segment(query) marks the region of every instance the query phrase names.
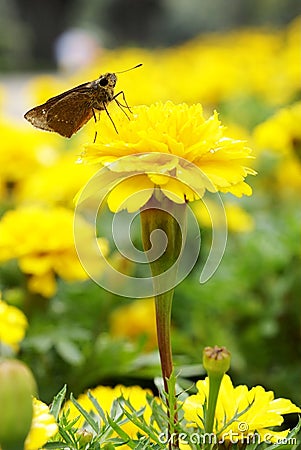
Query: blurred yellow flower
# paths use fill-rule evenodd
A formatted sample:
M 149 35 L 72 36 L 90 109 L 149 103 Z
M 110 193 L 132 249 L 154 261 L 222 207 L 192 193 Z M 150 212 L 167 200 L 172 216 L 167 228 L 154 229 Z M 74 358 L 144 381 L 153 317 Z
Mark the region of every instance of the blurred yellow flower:
M 215 415 L 215 429 L 212 431 L 217 435 L 218 439 L 231 440 L 231 436 L 241 442 L 245 438 L 258 434 L 262 442 L 267 441 L 274 443 L 286 437 L 290 430 L 278 431 L 271 430 L 270 427 L 280 426 L 283 422 L 283 415 L 291 413 L 300 413 L 301 409 L 293 404 L 290 400 L 281 398 L 275 400 L 273 391 L 265 391 L 262 386 L 257 386 L 249 390 L 247 386 L 241 385 L 234 388 L 231 380 L 228 375 L 224 375 L 218 397 Z M 196 385 L 198 390 L 198 394 L 189 396 L 183 403 L 184 416 L 188 423 L 188 426 L 203 428 L 204 408 L 205 403 L 208 398 L 209 388 L 209 380 L 208 377 L 204 380 L 198 381 Z
M 287 156 L 295 157 L 301 160 L 301 131 L 300 127 L 301 115 L 301 102 L 298 102 L 290 106 L 283 108 L 278 111 L 271 117 L 256 127 L 254 131 L 254 139 L 256 146 L 259 150 L 268 150 Z
M 143 415 L 146 421 L 149 423 L 152 412 L 150 407 L 147 402 L 146 397 L 147 393 L 151 394 L 151 391 L 143 389 L 139 386 L 133 386 L 127 387 L 120 385 L 113 387 L 115 388 L 104 386 L 99 386 L 89 391 L 97 400 L 104 412 L 109 414 L 111 410 L 114 401 L 122 395 L 124 398 L 129 400 L 131 404 L 137 412 L 140 408 L 145 408 Z M 80 414 L 78 410 L 71 401 L 67 401 L 63 410 L 65 412 L 69 411 L 68 419 L 72 420 L 78 417 L 79 418 L 75 425 L 76 427 L 81 428 L 84 426 L 84 418 Z M 96 415 L 97 412 L 91 401 L 86 393 L 79 395 L 77 402 L 88 412 L 94 411 Z M 131 422 L 127 422 L 120 426 L 130 437 L 135 438 L 137 437 L 137 433 L 142 431 L 138 427 Z M 126 445 L 117 448 L 124 449 L 129 449 Z
M 18 350 L 19 344 L 24 338 L 26 329 L 28 325 L 26 317 L 21 310 L 13 306 L 8 305 L 7 303 L 2 300 L 0 294 L 0 342 L 12 347 L 14 350 Z
M 0 122 L 0 131 L 2 143 L 0 153 L 0 176 L 1 182 L 7 189 L 11 191 L 17 187 L 29 176 L 41 167 L 47 167 L 57 158 L 58 152 L 51 143 L 51 139 L 45 139 L 45 135 L 41 135 L 34 130 L 23 127 L 18 123 L 13 123 L 2 120 Z M 56 138 L 52 142 L 54 143 Z
M 236 204 L 232 203 L 225 203 L 225 209 L 227 218 L 228 230 L 236 232 L 248 232 L 254 230 L 254 220 L 252 216 L 246 212 L 243 208 Z
M 272 174 L 273 178 L 272 182 L 286 191 L 289 188 L 294 190 L 298 194 L 301 187 L 301 130 L 300 126 L 301 120 L 301 102 L 298 102 L 288 107 L 283 108 L 278 111 L 271 117 L 256 127 L 254 131 L 254 144 L 259 152 L 267 151 L 272 153 L 275 157 L 274 165 Z
M 301 67 L 299 63 L 300 44 L 299 39 L 301 17 L 297 17 L 288 27 L 278 31 L 258 28 L 242 29 L 225 33 L 203 34 L 188 42 L 171 48 L 151 50 L 133 47 L 114 50 L 104 50 L 99 59 L 94 60 L 92 65 L 79 73 L 75 72 L 67 81 L 51 76 L 37 76 L 28 85 L 32 105 L 41 103 L 71 87 L 96 78 L 102 73 L 119 71 L 133 66 L 140 62 L 144 64 L 142 69 L 118 76 L 118 89 L 125 92 L 129 105 L 150 104 L 158 100 L 163 101 L 186 102 L 190 104 L 201 102 L 211 108 L 216 107 L 222 102 L 232 102 L 236 103 L 236 99 L 254 98 L 273 105 L 287 104 L 297 98 L 300 86 Z M 35 131 L 37 138 L 45 134 Z M 50 139 L 54 138 L 53 133 Z
M 254 221 L 253 217 L 249 214 L 241 207 L 237 204 L 226 202 L 224 202 L 224 206 L 227 220 L 227 227 L 229 231 L 238 232 L 248 232 L 254 229 Z M 215 222 L 218 227 L 219 221 L 219 214 L 221 213 L 220 208 L 211 201 L 207 200 L 205 205 L 202 201 L 195 202 L 192 207 L 195 214 L 200 225 L 211 228 L 212 226 L 212 222 L 210 214 L 214 214 Z M 223 215 L 220 220 L 221 224 L 223 224 Z
M 46 442 L 58 432 L 58 424 L 57 426 L 54 416 L 50 412 L 48 406 L 39 400 L 33 397 L 33 416 L 31 428 L 25 442 L 24 450 L 37 450 L 41 449 Z
M 139 48 L 127 48 L 110 51 L 105 51 L 79 79 L 74 80 L 74 84 L 98 77 L 99 73 L 95 71 L 95 67 L 102 67 L 101 73 L 123 70 L 140 62 L 144 64 L 142 70 L 118 76 L 118 88 L 125 91 L 129 105 L 148 104 L 158 101 L 186 102 L 190 104 L 201 102 L 205 105 L 216 106 L 223 102 L 234 101 L 241 98 L 253 97 L 271 105 L 287 104 L 295 99 L 300 89 L 301 68 L 300 63 L 300 16 L 286 28 L 278 31 L 256 28 L 242 29 L 224 33 L 203 34 L 183 44 L 170 48 L 153 51 Z
M 110 332 L 112 336 L 121 337 L 127 337 L 133 341 L 142 336 L 146 336 L 146 341 L 145 346 L 146 350 L 151 350 L 155 348 L 157 344 L 156 324 L 155 317 L 155 307 L 153 299 L 138 299 L 127 305 L 121 306 L 113 311 L 110 316 Z
M 68 89 L 68 84 L 66 84 L 66 80 L 64 81 L 55 76 L 51 75 L 38 75 L 30 79 L 27 85 L 27 93 L 31 99 L 31 104 L 39 104 L 44 103 L 48 99 Z
M 56 290 L 56 275 L 67 281 L 83 280 L 89 278 L 78 260 L 73 238 L 73 211 L 58 207 L 50 209 L 45 209 L 37 207 L 30 207 L 9 211 L 5 214 L 0 222 L 0 261 L 6 261 L 12 259 L 17 259 L 21 270 L 28 276 L 28 289 L 47 297 L 52 296 Z M 94 234 L 94 228 L 82 219 L 81 225 L 83 235 L 87 233 Z M 106 253 L 106 244 L 103 240 L 99 242 L 103 247 L 103 253 Z
M 91 165 L 77 164 L 78 153 L 70 152 L 61 156 L 49 167 L 42 167 L 26 179 L 19 190 L 17 200 L 22 203 L 34 203 L 50 205 L 73 207 L 73 198 L 82 185 L 85 184 L 95 171 Z
M 143 173 L 135 177 L 128 178 L 115 187 L 108 196 L 108 206 L 114 212 L 126 207 L 130 213 L 137 210 L 149 200 L 155 187 L 159 187 L 165 196 L 178 203 L 184 203 L 198 198 L 195 189 L 204 193 L 206 188 L 213 191 L 230 192 L 236 196 L 251 195 L 252 189 L 244 182 L 246 175 L 256 173 L 247 166 L 251 151 L 243 141 L 235 140 L 224 136 L 224 129 L 220 122 L 216 113 L 206 120 L 203 115 L 203 110 L 200 104 L 189 106 L 185 104 L 176 105 L 169 101 L 164 104 L 158 103 L 149 107 L 143 106 L 135 107 L 130 121 L 119 114 L 117 124 L 118 136 L 108 119 L 102 122 L 102 133 L 98 143 L 86 145 L 83 160 L 104 165 L 114 162 L 114 167 L 110 167 L 111 171 L 131 173 L 141 166 Z M 196 175 L 191 170 L 189 163 L 193 163 L 195 168 L 199 168 L 205 178 L 196 180 Z M 133 155 L 129 162 L 121 159 L 124 155 Z M 139 198 L 132 199 L 131 195 L 139 190 Z M 148 153 L 148 156 L 139 158 L 139 154 Z M 185 184 L 179 180 L 179 173 L 181 180 L 185 180 Z M 169 156 L 167 162 L 164 154 Z

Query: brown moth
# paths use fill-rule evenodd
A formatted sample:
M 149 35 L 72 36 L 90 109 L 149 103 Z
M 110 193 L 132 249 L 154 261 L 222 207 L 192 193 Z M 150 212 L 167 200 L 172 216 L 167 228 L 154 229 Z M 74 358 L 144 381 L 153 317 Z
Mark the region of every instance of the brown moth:
M 48 131 L 56 132 L 62 136 L 69 138 L 80 129 L 93 117 L 96 123 L 96 116 L 95 112 L 105 111 L 112 123 L 117 133 L 117 129 L 108 111 L 107 106 L 110 102 L 115 101 L 128 118 L 125 108 L 131 111 L 126 101 L 125 95 L 123 91 L 113 94 L 117 79 L 116 73 L 105 73 L 96 80 L 79 85 L 69 90 L 51 98 L 41 105 L 35 107 L 26 112 L 24 116 L 31 124 L 38 128 Z M 117 97 L 121 95 L 125 104 L 120 103 Z M 138 65 L 123 72 L 142 66 L 142 63 Z M 95 134 L 94 143 L 96 138 Z

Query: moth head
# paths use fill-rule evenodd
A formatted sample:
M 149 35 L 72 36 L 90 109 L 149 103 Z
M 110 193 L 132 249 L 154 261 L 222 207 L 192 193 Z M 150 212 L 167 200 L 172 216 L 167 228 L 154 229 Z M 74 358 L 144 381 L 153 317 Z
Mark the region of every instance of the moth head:
M 99 79 L 97 80 L 97 84 L 103 87 L 109 87 L 114 88 L 116 84 L 117 78 L 116 74 L 114 73 L 105 73 L 107 74 L 100 75 Z

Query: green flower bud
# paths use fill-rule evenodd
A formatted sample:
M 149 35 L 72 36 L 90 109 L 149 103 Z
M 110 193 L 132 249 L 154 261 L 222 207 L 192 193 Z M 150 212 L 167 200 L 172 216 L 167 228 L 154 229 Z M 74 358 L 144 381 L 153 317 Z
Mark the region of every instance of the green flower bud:
M 32 397 L 36 392 L 36 384 L 33 375 L 26 365 L 17 360 L 11 359 L 2 359 L 0 362 L 0 447 L 4 450 L 23 450 L 24 446 L 24 442 L 31 426 L 33 412 Z
M 224 347 L 213 346 L 215 347 L 206 347 L 203 352 L 203 365 L 208 375 L 222 376 L 229 370 L 230 366 L 230 352 Z
M 86 444 L 90 442 L 93 438 L 93 433 L 88 431 L 85 429 L 81 429 L 76 432 L 77 439 L 78 437 L 78 441 L 81 447 L 85 447 Z

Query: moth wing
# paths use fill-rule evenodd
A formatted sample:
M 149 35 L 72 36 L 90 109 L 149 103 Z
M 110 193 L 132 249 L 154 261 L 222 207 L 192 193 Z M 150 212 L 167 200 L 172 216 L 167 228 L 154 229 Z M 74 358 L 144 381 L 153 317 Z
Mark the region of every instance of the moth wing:
M 72 96 L 72 94 L 83 96 L 85 95 L 88 99 L 87 94 L 89 90 L 90 83 L 84 83 L 63 93 L 53 97 L 48 100 L 43 104 L 35 107 L 31 109 L 25 113 L 24 118 L 34 125 L 36 127 L 48 131 L 54 131 L 65 136 L 69 137 L 73 134 L 91 118 L 93 114 L 93 112 L 89 115 L 86 121 L 82 123 L 82 125 L 70 134 L 70 126 L 68 130 L 68 136 L 57 131 L 56 127 L 54 127 L 49 123 L 49 113 L 52 107 L 59 103 L 61 104 L 61 109 L 68 108 L 63 112 L 66 114 L 69 107 L 68 104 L 70 100 L 72 105 L 71 107 L 70 105 L 71 111 L 74 106 L 74 100 L 75 100 Z M 86 103 L 85 101 L 82 106 L 84 107 Z M 87 114 L 87 112 L 85 111 L 82 113 Z M 52 113 L 50 115 L 52 118 Z
M 52 131 L 47 122 L 47 114 L 50 107 L 56 102 L 54 102 L 50 104 L 49 105 L 47 101 L 46 103 L 33 108 L 27 112 L 24 116 L 24 118 L 34 125 L 35 127 L 48 131 Z
M 55 103 L 49 110 L 47 114 L 47 125 L 51 130 L 56 132 L 65 137 L 70 137 L 75 133 L 86 123 L 90 120 L 93 115 L 93 110 L 91 106 L 91 97 L 86 93 L 72 92 Z

